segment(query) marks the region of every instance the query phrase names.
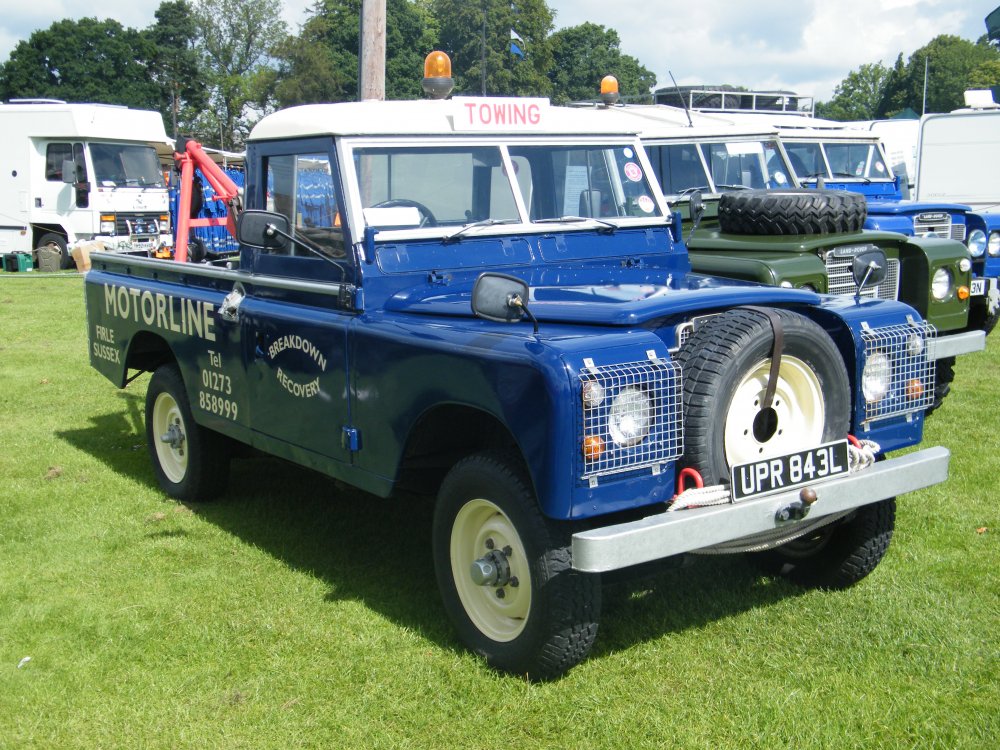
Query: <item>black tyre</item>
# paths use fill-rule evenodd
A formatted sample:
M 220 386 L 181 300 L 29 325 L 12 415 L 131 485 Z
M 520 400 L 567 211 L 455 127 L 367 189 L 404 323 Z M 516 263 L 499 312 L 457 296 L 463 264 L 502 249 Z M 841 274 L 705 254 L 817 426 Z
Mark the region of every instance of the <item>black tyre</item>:
M 761 408 L 768 381 L 774 333 L 769 317 L 757 310 L 737 308 L 711 318 L 690 337 L 677 356 L 684 370 L 685 464 L 699 470 L 706 484 L 729 483 L 731 466 L 787 453 L 845 437 L 849 427 L 851 397 L 847 373 L 841 355 L 828 334 L 817 324 L 794 312 L 774 309 L 782 326 L 784 342 L 778 379 L 770 408 Z
M 229 442 L 222 436 L 197 424 L 193 418 L 180 371 L 174 363 L 157 368 L 150 381 L 146 397 L 146 431 L 147 443 L 155 474 L 162 489 L 174 498 L 187 501 L 212 499 L 224 491 L 228 482 L 230 455 Z
M 497 669 L 535 679 L 554 679 L 587 657 L 597 633 L 600 608 L 600 576 L 576 572 L 571 567 L 569 525 L 549 521 L 541 515 L 531 485 L 517 461 L 503 453 L 490 451 L 468 457 L 453 466 L 440 488 L 433 521 L 433 554 L 437 579 L 444 605 L 463 642 Z M 493 565 L 498 576 L 486 583 L 473 579 L 472 564 L 484 560 Z
M 948 357 L 937 360 L 936 365 L 934 400 L 932 404 L 925 412 L 925 417 L 930 415 L 936 410 L 941 407 L 945 398 L 949 395 L 955 375 L 954 368 L 956 361 L 956 357 Z
M 748 235 L 780 235 L 821 234 L 860 231 L 866 218 L 866 203 L 863 195 L 848 192 L 806 189 L 740 191 L 722 194 L 719 203 L 718 216 L 721 232 Z
M 56 247 L 60 251 L 61 257 L 60 265 L 62 269 L 69 269 L 73 264 L 72 258 L 69 252 L 66 238 L 62 235 L 50 232 L 40 236 L 36 244 L 36 248 L 48 246 Z
M 751 558 L 764 572 L 781 575 L 802 586 L 832 589 L 848 588 L 870 574 L 885 555 L 892 537 L 895 521 L 895 500 L 891 498 L 861 507 L 846 519 L 818 529 L 811 533 L 771 550 L 751 554 Z

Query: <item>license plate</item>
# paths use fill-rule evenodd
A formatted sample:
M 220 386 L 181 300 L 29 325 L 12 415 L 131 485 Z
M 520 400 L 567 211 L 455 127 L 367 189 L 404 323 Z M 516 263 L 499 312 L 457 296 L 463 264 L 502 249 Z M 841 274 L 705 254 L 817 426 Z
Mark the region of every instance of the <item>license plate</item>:
M 849 470 L 847 440 L 840 440 L 802 451 L 747 463 L 733 467 L 731 471 L 733 499 L 738 501 L 775 492 L 791 489 L 836 476 L 847 474 Z
M 971 280 L 971 296 L 983 296 L 986 292 L 986 280 L 983 278 L 976 278 Z

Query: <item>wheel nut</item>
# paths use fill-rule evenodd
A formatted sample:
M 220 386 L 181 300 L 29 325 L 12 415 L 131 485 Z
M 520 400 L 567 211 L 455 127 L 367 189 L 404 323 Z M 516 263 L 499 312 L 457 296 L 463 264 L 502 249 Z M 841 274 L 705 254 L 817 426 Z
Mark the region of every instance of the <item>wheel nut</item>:
M 496 594 L 497 598 L 501 599 L 505 598 L 505 591 L 503 588 L 499 588 L 496 590 Z
M 487 538 L 485 542 L 485 544 L 486 548 L 491 550 L 494 549 L 495 544 L 492 538 Z
M 517 577 L 511 577 L 509 581 L 510 586 L 515 588 L 519 586 L 519 581 Z
M 504 547 L 502 551 L 505 556 L 510 557 L 512 554 L 512 549 L 509 545 Z

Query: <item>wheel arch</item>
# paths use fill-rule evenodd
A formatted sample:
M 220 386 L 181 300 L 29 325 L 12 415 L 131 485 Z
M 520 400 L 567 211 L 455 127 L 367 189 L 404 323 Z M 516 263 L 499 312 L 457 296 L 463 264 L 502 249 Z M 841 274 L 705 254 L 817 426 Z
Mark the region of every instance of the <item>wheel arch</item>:
M 516 457 L 531 479 L 531 469 L 513 433 L 499 417 L 480 407 L 452 402 L 439 402 L 424 410 L 411 426 L 405 440 L 397 477 L 397 483 L 422 493 L 436 494 L 448 470 L 464 457 L 489 449 L 502 450 Z
M 161 366 L 172 362 L 179 364 L 178 359 L 168 343 L 163 337 L 155 333 L 147 331 L 140 331 L 129 341 L 124 359 L 124 365 L 121 380 L 118 387 L 124 387 L 129 369 L 147 372 L 153 372 Z M 181 372 L 183 378 L 183 368 Z

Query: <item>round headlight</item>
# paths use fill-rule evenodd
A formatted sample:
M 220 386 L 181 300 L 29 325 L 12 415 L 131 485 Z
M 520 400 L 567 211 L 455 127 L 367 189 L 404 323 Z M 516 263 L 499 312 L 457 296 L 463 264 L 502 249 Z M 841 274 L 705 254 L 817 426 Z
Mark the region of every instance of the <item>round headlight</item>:
M 958 266 L 959 270 L 963 273 L 968 273 L 971 269 L 971 261 L 967 258 L 963 258 L 959 260 Z
M 889 389 L 891 370 L 890 358 L 883 352 L 874 352 L 867 359 L 862 375 L 862 391 L 867 402 L 877 402 L 884 398 Z
M 950 296 L 952 288 L 952 274 L 947 268 L 939 268 L 933 275 L 931 287 L 932 294 L 935 300 L 942 301 L 946 299 Z
M 626 447 L 634 446 L 646 438 L 649 432 L 652 421 L 652 403 L 647 394 L 639 388 L 632 386 L 627 386 L 616 396 L 611 405 L 609 417 L 609 433 L 616 444 Z
M 972 256 L 977 258 L 982 256 L 986 250 L 987 242 L 987 238 L 985 232 L 979 229 L 974 229 L 969 235 L 967 241 L 967 246 Z
M 989 236 L 988 249 L 989 255 L 993 257 L 1000 256 L 1000 232 L 993 231 Z

